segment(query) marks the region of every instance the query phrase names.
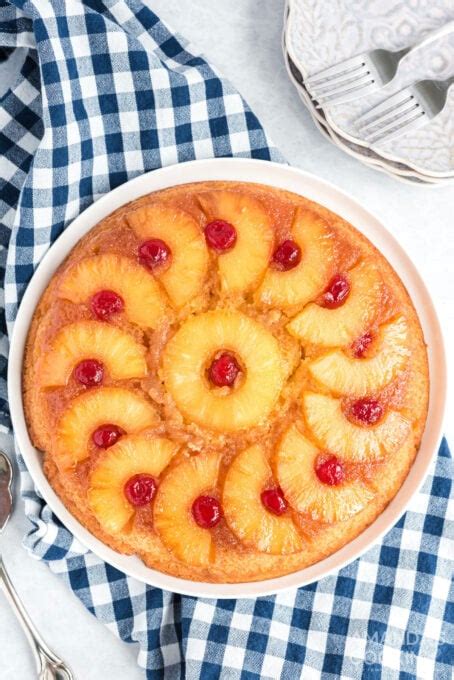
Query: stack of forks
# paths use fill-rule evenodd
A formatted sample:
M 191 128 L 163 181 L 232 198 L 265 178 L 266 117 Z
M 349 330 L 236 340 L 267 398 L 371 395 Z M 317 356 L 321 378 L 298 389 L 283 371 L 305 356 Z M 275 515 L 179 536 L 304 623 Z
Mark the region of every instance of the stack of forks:
M 364 16 L 350 17 L 347 5 L 334 10 L 322 4 L 315 6 L 312 0 L 288 0 L 283 38 L 284 56 L 288 72 L 300 96 L 320 130 L 336 145 L 368 165 L 407 182 L 436 186 L 454 182 L 454 140 L 450 134 L 454 115 L 454 48 L 454 9 L 448 1 L 434 26 L 431 17 L 424 17 L 421 8 L 402 7 L 400 0 L 383 0 L 382 14 L 376 16 L 364 0 Z M 412 31 L 408 30 L 408 18 L 412 11 L 415 19 Z M 383 45 L 377 47 L 379 28 L 383 34 Z M 399 25 L 399 12 L 405 13 L 405 21 Z M 383 21 L 390 21 L 384 32 Z M 336 10 L 341 14 L 332 19 Z

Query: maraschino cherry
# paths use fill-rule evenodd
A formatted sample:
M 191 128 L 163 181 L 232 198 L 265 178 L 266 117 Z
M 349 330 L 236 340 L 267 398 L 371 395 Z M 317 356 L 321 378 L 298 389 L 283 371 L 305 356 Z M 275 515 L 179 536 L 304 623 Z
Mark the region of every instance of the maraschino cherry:
M 302 256 L 301 249 L 295 241 L 291 240 L 284 240 L 275 250 L 272 257 L 272 263 L 275 268 L 284 271 L 291 270 L 299 264 Z
M 283 514 L 287 509 L 288 505 L 283 493 L 280 487 L 274 487 L 276 488 L 265 489 L 261 494 L 261 501 L 265 508 L 269 511 L 278 516 Z
M 350 285 L 344 274 L 337 274 L 332 278 L 322 296 L 321 306 L 330 309 L 336 309 L 344 304 L 350 292 Z
M 112 290 L 101 290 L 93 295 L 91 299 L 90 304 L 92 311 L 97 318 L 104 321 L 109 319 L 114 314 L 122 312 L 124 308 L 124 301 L 122 297 Z
M 137 507 L 144 506 L 151 502 L 155 495 L 157 490 L 157 483 L 154 477 L 148 474 L 142 473 L 133 476 L 127 481 L 124 487 L 124 492 L 126 497 L 131 504 Z
M 374 425 L 383 417 L 383 407 L 376 399 L 362 398 L 352 403 L 351 412 L 355 419 L 366 425 Z
M 241 368 L 234 356 L 228 352 L 224 352 L 217 358 L 213 360 L 208 370 L 208 375 L 210 380 L 215 386 L 220 387 L 228 386 L 229 387 L 233 386 L 237 377 L 241 371 Z
M 221 252 L 230 250 L 235 246 L 237 239 L 237 233 L 235 227 L 231 224 L 223 220 L 216 220 L 207 224 L 204 232 L 207 245 L 214 250 Z
M 167 263 L 171 257 L 171 250 L 166 242 L 158 238 L 154 238 L 143 242 L 139 247 L 138 254 L 140 263 L 151 270 L 153 270 Z
M 345 474 L 342 464 L 336 456 L 332 455 L 316 465 L 315 470 L 317 477 L 323 483 L 330 486 L 337 486 L 344 480 Z
M 201 495 L 195 499 L 192 505 L 192 514 L 195 521 L 200 527 L 207 529 L 213 528 L 215 526 L 220 522 L 222 515 L 222 509 L 219 501 L 214 497 L 205 495 Z
M 97 428 L 92 434 L 92 439 L 95 445 L 99 448 L 107 449 L 116 443 L 120 437 L 127 433 L 122 428 L 114 424 L 104 424 Z
M 74 376 L 78 382 L 88 387 L 96 386 L 102 383 L 104 375 L 104 367 L 102 363 L 95 359 L 86 359 L 77 364 L 74 370 Z
M 353 355 L 357 358 L 362 358 L 368 349 L 371 343 L 372 343 L 373 337 L 371 332 L 367 332 L 360 337 L 355 340 L 352 346 Z

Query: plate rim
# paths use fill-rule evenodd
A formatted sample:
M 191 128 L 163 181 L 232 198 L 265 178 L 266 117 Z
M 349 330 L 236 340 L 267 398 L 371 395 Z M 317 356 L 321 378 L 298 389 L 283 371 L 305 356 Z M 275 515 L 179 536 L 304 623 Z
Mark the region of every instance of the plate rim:
M 269 595 L 310 584 L 342 568 L 365 553 L 398 521 L 423 483 L 441 442 L 444 409 L 446 404 L 447 377 L 446 360 L 442 331 L 433 299 L 413 263 L 397 240 L 374 214 L 364 207 L 352 196 L 329 182 L 301 169 L 266 160 L 228 157 L 189 161 L 143 173 L 102 196 L 77 216 L 46 252 L 24 292 L 13 328 L 8 369 L 8 393 L 12 422 L 18 447 L 35 484 L 53 512 L 83 546 L 120 571 L 149 585 L 184 595 L 209 598 L 250 598 Z M 420 449 L 404 483 L 385 509 L 367 528 L 341 549 L 313 565 L 284 576 L 258 581 L 235 583 L 214 583 L 188 580 L 172 576 L 148 567 L 137 557 L 123 555 L 110 548 L 87 530 L 66 508 L 45 477 L 39 452 L 31 443 L 25 420 L 22 398 L 22 362 L 29 325 L 37 303 L 50 278 L 72 248 L 95 224 L 119 207 L 142 195 L 164 188 L 192 182 L 210 180 L 256 182 L 294 192 L 317 202 L 343 217 L 370 240 L 387 259 L 409 292 L 422 326 L 428 348 L 430 384 L 429 410 Z

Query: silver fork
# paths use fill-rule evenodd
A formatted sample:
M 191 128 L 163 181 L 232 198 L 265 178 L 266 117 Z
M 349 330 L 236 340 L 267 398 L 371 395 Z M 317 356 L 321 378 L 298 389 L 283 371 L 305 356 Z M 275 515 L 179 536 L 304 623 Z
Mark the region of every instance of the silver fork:
M 415 130 L 429 122 L 442 111 L 446 103 L 449 89 L 454 82 L 454 76 L 443 81 L 429 80 L 423 80 L 415 83 L 392 96 L 373 108 L 355 121 L 362 138 L 372 145 L 389 141 L 410 131 Z
M 383 49 L 374 49 L 352 57 L 312 75 L 305 79 L 305 84 L 313 98 L 321 105 L 344 103 L 369 94 L 379 89 L 390 82 L 395 76 L 401 61 L 406 55 L 428 45 L 438 39 L 454 32 L 454 21 L 450 21 L 439 29 L 431 32 L 413 45 L 397 51 L 391 51 Z

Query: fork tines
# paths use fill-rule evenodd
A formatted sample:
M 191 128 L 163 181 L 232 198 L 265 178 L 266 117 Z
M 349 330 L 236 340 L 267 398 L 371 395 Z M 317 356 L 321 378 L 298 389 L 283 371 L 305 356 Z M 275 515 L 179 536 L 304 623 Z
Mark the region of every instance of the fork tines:
M 316 85 L 322 81 L 344 75 L 366 66 L 363 57 L 361 56 L 356 56 L 334 65 L 305 78 L 305 83 L 311 87 Z
M 355 122 L 363 137 L 370 143 L 375 143 L 379 141 L 384 141 L 385 137 L 390 140 L 393 137 L 402 134 L 403 129 L 423 119 L 426 114 L 414 96 L 407 88 L 387 99 L 383 103 L 376 106 L 370 111 L 358 118 Z
M 375 80 L 364 59 L 363 54 L 346 60 L 340 63 L 323 70 L 305 79 L 305 84 L 314 98 L 321 103 L 340 103 L 347 100 L 358 91 L 362 90 L 366 94 L 367 89 L 375 85 Z

